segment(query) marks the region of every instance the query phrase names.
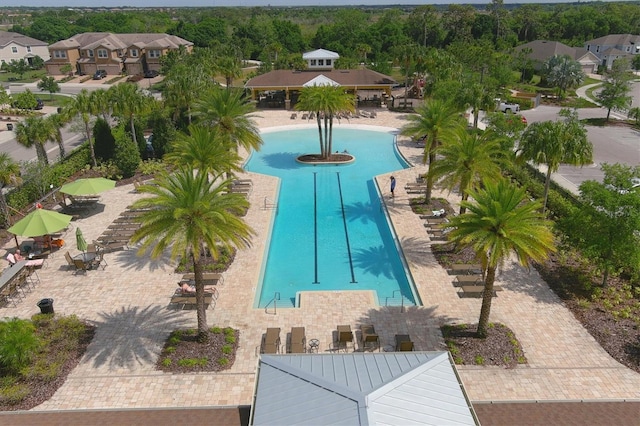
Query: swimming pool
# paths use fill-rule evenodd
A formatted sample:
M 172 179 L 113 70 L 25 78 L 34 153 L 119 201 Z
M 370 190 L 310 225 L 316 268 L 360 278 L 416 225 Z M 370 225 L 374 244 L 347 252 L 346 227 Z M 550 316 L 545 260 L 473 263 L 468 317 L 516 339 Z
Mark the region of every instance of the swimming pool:
M 279 293 L 278 307 L 295 307 L 297 293 L 301 291 L 375 290 L 379 304 L 399 304 L 399 298 L 406 305 L 416 304 L 416 297 L 408 278 L 403 262 L 397 250 L 373 177 L 408 167 L 394 147 L 394 133 L 348 128 L 334 128 L 333 149 L 341 152 L 345 149 L 357 159 L 353 164 L 311 166 L 295 162 L 298 155 L 319 152 L 318 131 L 316 127 L 263 133 L 264 144 L 261 151 L 254 153 L 245 166 L 248 171 L 280 177 L 281 181 L 276 213 L 266 262 L 263 266 L 261 285 L 256 296 L 255 307 L 263 307 Z

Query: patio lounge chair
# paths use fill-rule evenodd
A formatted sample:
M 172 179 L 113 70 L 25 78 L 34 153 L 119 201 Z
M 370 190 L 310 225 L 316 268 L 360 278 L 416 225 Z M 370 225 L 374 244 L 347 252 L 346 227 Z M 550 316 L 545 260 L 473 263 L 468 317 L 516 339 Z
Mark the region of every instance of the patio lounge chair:
M 74 268 L 76 267 L 73 259 L 70 255 L 68 251 L 66 252 L 65 253 L 65 258 L 67 262 L 69 267 L 73 269 Z
M 305 327 L 292 327 L 291 331 L 290 346 L 290 353 L 304 353 L 306 348 L 306 342 Z
M 280 352 L 280 328 L 267 328 L 266 334 L 263 339 L 261 353 L 270 354 L 275 354 Z
M 380 347 L 380 342 L 379 337 L 376 333 L 373 325 L 361 325 L 360 328 L 361 332 L 362 344 L 363 352 L 368 348 L 366 347 L 372 347 L 374 350 L 377 346 L 378 350 Z
M 353 342 L 353 334 L 350 325 L 338 325 L 337 328 L 338 341 L 337 342 L 337 348 L 338 350 L 342 348 L 347 352 L 348 344 Z
M 80 271 L 86 273 L 87 270 L 90 269 L 88 264 L 85 262 L 81 260 L 77 259 L 73 259 L 73 262 L 76 269 L 76 272 Z
M 400 335 L 396 334 L 395 337 L 396 347 L 396 351 L 413 351 L 414 349 L 414 345 L 412 341 L 410 340 L 410 336 L 408 335 Z
M 450 275 L 473 274 L 482 274 L 482 264 L 453 264 L 448 271 Z

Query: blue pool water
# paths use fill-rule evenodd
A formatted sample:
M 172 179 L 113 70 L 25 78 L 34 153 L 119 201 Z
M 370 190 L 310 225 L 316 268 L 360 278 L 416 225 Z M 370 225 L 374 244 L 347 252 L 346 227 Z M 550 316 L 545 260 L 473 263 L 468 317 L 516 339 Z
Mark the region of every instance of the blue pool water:
M 373 180 L 374 176 L 408 167 L 395 151 L 393 133 L 340 128 L 334 128 L 333 149 L 341 152 L 345 149 L 357 159 L 353 164 L 309 166 L 298 163 L 295 159 L 302 154 L 319 152 L 318 132 L 316 127 L 267 133 L 262 134 L 264 144 L 260 152 L 254 153 L 246 165 L 248 171 L 280 177 L 281 181 L 279 196 L 266 263 L 263 267 L 261 289 L 257 292 L 256 306 L 263 307 L 273 299 L 276 292 L 280 293 L 279 307 L 294 307 L 298 291 L 376 290 L 379 304 L 399 304 L 398 300 L 404 295 L 404 305 L 417 303 L 394 242 Z M 381 189 L 388 195 L 389 187 Z

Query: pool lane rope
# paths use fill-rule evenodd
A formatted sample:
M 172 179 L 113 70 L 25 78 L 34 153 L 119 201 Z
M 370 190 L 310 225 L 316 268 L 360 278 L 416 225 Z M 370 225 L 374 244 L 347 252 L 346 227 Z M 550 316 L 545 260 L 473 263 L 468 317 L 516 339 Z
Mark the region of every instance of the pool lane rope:
M 344 229 L 345 236 L 348 255 L 351 275 L 351 283 L 357 283 L 355 276 L 349 238 L 345 209 L 343 200 L 343 196 L 341 186 L 340 173 L 336 172 L 341 207 Z

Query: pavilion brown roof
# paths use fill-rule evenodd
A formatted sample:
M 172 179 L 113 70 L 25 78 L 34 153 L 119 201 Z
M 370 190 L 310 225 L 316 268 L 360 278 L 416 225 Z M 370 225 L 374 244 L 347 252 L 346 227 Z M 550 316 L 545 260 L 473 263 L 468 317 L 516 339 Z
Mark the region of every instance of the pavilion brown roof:
M 304 84 L 317 77 L 322 75 L 334 81 L 342 86 L 353 87 L 371 88 L 376 87 L 388 87 L 396 83 L 391 77 L 368 69 L 361 69 L 339 70 L 334 69 L 332 70 L 306 70 L 302 71 L 282 70 L 276 70 L 265 74 L 259 75 L 249 80 L 245 85 L 246 88 L 256 89 L 293 88 L 302 88 Z

